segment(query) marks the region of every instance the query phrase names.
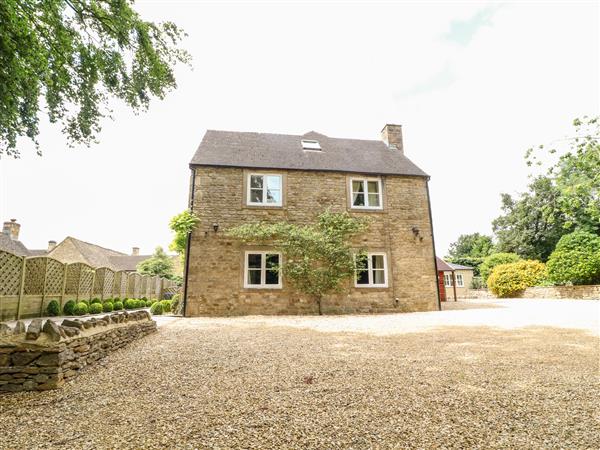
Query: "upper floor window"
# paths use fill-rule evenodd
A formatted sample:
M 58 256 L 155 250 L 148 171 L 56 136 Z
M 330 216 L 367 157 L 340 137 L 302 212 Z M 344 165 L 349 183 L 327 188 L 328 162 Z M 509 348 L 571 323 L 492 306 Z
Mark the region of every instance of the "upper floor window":
M 351 188 L 352 208 L 359 209 L 382 209 L 382 188 L 381 179 L 377 178 L 363 178 L 365 179 L 351 178 Z
M 301 143 L 304 150 L 306 150 L 321 151 L 321 147 L 318 141 L 314 140 L 302 140 Z
M 249 174 L 248 178 L 247 201 L 247 205 L 257 205 L 278 206 L 282 206 L 282 176 L 275 174 Z
M 279 269 L 281 261 L 281 254 L 273 252 L 253 251 L 248 251 L 245 255 L 245 264 L 244 287 L 249 288 L 277 289 L 282 287 L 281 281 L 281 277 Z
M 356 258 L 356 268 L 355 287 L 387 287 L 387 270 L 386 253 L 367 253 L 361 256 Z

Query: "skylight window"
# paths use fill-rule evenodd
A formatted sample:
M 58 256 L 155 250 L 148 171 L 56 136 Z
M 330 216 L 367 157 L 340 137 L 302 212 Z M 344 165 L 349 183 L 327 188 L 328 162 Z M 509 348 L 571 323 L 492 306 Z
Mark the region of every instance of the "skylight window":
M 314 140 L 302 140 L 301 142 L 304 150 L 308 150 L 319 151 L 321 150 L 321 147 L 318 141 Z

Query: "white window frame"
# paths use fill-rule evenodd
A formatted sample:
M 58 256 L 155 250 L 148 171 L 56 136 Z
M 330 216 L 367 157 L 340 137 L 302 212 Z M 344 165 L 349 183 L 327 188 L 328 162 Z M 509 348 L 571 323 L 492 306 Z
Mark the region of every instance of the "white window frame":
M 351 209 L 378 210 L 383 210 L 383 195 L 382 182 L 381 178 L 375 177 L 367 177 L 363 178 L 355 177 L 351 177 L 349 181 L 350 185 L 349 187 L 350 193 L 350 205 Z M 354 206 L 354 199 L 353 182 L 355 181 L 359 181 L 363 183 L 365 189 L 364 193 L 365 202 L 365 206 Z M 370 206 L 368 196 L 369 196 L 368 187 L 368 182 L 376 181 L 378 184 L 378 188 L 379 206 Z
M 283 175 L 275 173 L 248 173 L 247 178 L 247 189 L 246 204 L 249 206 L 258 206 L 277 207 L 281 207 L 283 202 Z M 279 177 L 280 183 L 280 190 L 279 188 L 280 195 L 279 202 L 273 203 L 269 203 L 266 201 L 267 189 L 267 176 L 275 177 Z M 262 202 L 253 202 L 251 199 L 251 195 L 252 189 L 251 184 L 251 180 L 253 176 L 259 176 L 263 177 L 262 198 Z
M 317 140 L 308 140 L 302 139 L 301 142 L 303 150 L 308 151 L 322 151 L 320 144 Z
M 464 279 L 463 274 L 457 273 L 455 274 L 456 280 L 456 286 L 461 288 L 464 287 Z
M 367 252 L 367 269 L 369 284 L 359 284 L 357 276 L 358 269 L 356 267 L 356 255 L 354 255 L 355 261 L 355 267 L 354 284 L 356 288 L 388 288 L 388 277 L 387 254 L 384 252 Z M 379 256 L 379 255 L 383 256 L 383 268 L 385 283 L 381 284 L 374 284 L 373 279 L 372 256 Z
M 444 283 L 445 287 L 453 287 L 453 280 L 452 273 L 444 273 Z
M 244 288 L 253 289 L 282 289 L 282 275 L 280 271 L 278 274 L 278 284 L 266 284 L 266 255 L 270 255 L 275 254 L 279 256 L 279 264 L 282 265 L 282 253 L 275 251 L 269 251 L 247 250 L 244 255 Z M 248 273 L 249 269 L 248 264 L 248 256 L 252 254 L 262 254 L 260 271 L 261 275 L 261 284 L 248 284 Z

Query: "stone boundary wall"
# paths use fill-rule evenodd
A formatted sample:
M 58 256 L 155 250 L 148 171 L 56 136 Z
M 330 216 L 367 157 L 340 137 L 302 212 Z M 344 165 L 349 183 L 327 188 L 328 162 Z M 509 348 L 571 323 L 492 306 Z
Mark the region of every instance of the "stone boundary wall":
M 83 368 L 92 365 L 112 352 L 143 336 L 156 331 L 157 326 L 147 311 L 136 311 L 111 314 L 99 319 L 93 318 L 85 321 L 65 319 L 60 326 L 49 319 L 42 327 L 40 319 L 34 319 L 26 330 L 22 322 L 18 322 L 14 329 L 4 324 L 0 324 L 0 392 L 38 391 L 59 388 L 67 381 L 77 376 Z
M 600 300 L 600 285 L 580 285 L 576 286 L 538 286 L 528 288 L 514 296 L 516 298 L 551 299 L 573 299 L 596 300 Z M 463 298 L 470 299 L 495 299 L 496 297 L 486 289 L 469 289 Z

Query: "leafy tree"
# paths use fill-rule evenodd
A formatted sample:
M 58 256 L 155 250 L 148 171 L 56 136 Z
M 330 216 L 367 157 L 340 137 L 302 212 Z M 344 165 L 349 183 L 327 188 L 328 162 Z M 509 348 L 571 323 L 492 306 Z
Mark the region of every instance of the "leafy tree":
M 451 244 L 446 259 L 450 262 L 457 264 L 469 266 L 474 268 L 474 275 L 479 276 L 479 267 L 483 261 L 483 258 L 492 253 L 494 248 L 492 237 L 478 233 L 460 235 L 457 241 Z
M 557 245 L 555 250 L 551 255 L 547 263 L 550 282 L 551 281 L 558 284 L 589 284 L 600 283 L 600 236 L 584 231 L 576 231 L 576 232 L 563 236 Z
M 187 237 L 197 225 L 199 219 L 193 212 L 186 210 L 171 219 L 169 226 L 172 231 L 174 231 L 175 235 L 169 247 L 170 250 L 176 252 L 181 255 L 182 259 L 185 257 Z
M 157 246 L 152 257 L 141 262 L 137 266 L 137 272 L 146 275 L 155 276 L 157 275 L 162 277 L 169 278 L 173 276 L 173 263 L 170 256 L 165 253 L 162 247 Z
M 483 261 L 480 267 L 480 271 L 483 281 L 487 283 L 488 278 L 490 274 L 495 267 L 499 265 L 511 263 L 519 261 L 520 259 L 518 255 L 513 253 L 494 253 L 494 254 L 487 256 Z
M 189 63 L 189 55 L 176 47 L 185 34 L 172 22 L 154 23 L 142 20 L 132 7 L 131 0 L 1 0 L 0 5 L 0 153 L 18 157 L 17 138 L 24 135 L 37 143 L 40 110 L 46 112 L 51 123 L 60 122 L 71 146 L 76 143 L 91 144 L 100 130 L 100 120 L 111 113 L 106 104 L 110 97 L 117 97 L 135 111 L 145 110 L 153 96 L 162 99 L 169 90 L 175 88 L 174 66 L 179 62 Z
M 508 194 L 502 194 L 502 206 L 503 214 L 492 222 L 494 232 L 497 238 L 497 248 L 499 252 L 510 253 L 515 253 L 524 258 L 546 260 L 554 248 L 561 236 L 569 231 L 566 227 L 566 217 L 559 207 L 560 191 L 549 177 L 541 176 L 534 179 L 529 186 L 529 191 L 520 195 L 516 200 Z
M 276 269 L 284 274 L 297 290 L 310 296 L 316 301 L 319 314 L 322 314 L 322 299 L 325 295 L 340 291 L 343 281 L 352 278 L 355 274 L 355 256 L 350 243 L 350 238 L 366 230 L 368 224 L 366 220 L 355 218 L 346 213 L 334 213 L 327 211 L 319 215 L 316 224 L 306 225 L 298 225 L 282 222 L 271 224 L 264 223 L 246 224 L 227 230 L 227 235 L 248 243 L 267 243 L 282 253 L 285 259 L 283 264 Z M 357 259 L 364 258 L 364 252 L 358 251 Z

